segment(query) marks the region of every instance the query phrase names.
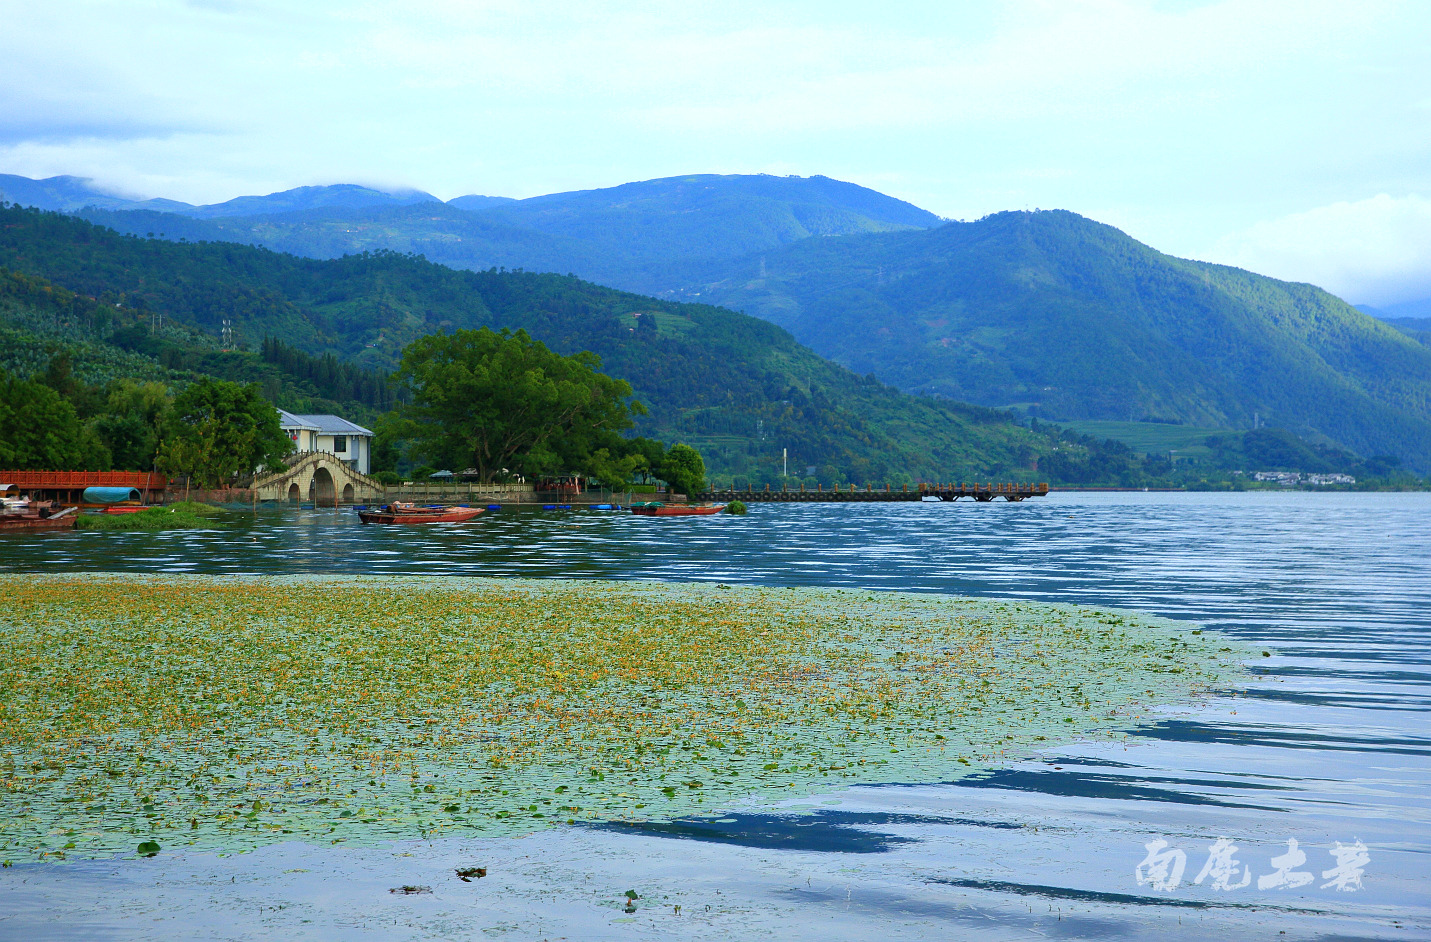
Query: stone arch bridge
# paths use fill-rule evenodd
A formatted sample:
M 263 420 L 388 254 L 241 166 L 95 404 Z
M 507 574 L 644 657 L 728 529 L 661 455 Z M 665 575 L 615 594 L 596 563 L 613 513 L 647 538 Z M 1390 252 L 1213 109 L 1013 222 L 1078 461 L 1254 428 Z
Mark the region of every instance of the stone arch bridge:
M 253 483 L 258 499 L 291 502 L 311 502 L 316 506 L 329 506 L 381 500 L 384 496 L 384 486 L 376 480 L 353 469 L 332 454 L 321 452 L 305 452 L 290 458 L 286 468 L 258 477 Z

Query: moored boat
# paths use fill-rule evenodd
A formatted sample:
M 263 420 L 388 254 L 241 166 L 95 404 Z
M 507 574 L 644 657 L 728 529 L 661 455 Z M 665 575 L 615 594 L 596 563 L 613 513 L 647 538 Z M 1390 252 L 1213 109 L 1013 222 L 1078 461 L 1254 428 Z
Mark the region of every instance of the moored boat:
M 665 517 L 674 516 L 709 515 L 717 514 L 725 510 L 725 505 L 711 505 L 707 506 L 689 505 L 667 505 L 661 502 L 647 502 L 631 505 L 631 512 L 636 515 Z
M 362 509 L 357 511 L 360 521 L 364 524 L 374 523 L 381 524 L 405 524 L 463 522 L 471 519 L 484 512 L 484 507 L 419 507 L 409 503 L 396 502 L 376 510 Z
M 39 509 L 25 512 L 9 512 L 0 514 L 0 530 L 16 530 L 20 529 L 37 530 L 70 529 L 75 528 L 77 517 L 75 507 L 68 507 L 52 513 L 47 505 Z

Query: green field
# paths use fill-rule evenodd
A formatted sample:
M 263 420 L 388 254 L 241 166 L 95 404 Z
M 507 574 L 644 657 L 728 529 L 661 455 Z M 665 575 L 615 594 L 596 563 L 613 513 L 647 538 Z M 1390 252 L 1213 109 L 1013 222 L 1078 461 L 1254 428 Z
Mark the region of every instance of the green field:
M 1102 420 L 1088 420 L 1060 423 L 1063 427 L 1100 439 L 1111 439 L 1125 443 L 1138 452 L 1159 454 L 1171 451 L 1177 456 L 1190 457 L 1204 457 L 1212 454 L 1205 444 L 1207 436 L 1227 433 L 1233 430 L 1157 423 Z

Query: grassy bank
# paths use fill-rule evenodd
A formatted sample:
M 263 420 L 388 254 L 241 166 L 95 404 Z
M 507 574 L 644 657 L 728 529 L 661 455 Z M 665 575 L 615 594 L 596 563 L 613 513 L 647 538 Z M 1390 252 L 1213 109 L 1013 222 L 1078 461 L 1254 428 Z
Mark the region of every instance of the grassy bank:
M 118 531 L 153 531 L 171 529 L 213 528 L 216 524 L 214 519 L 223 515 L 223 510 L 204 504 L 190 501 L 185 501 L 161 507 L 152 507 L 136 513 L 118 514 L 81 514 L 76 523 L 76 529 L 83 530 Z
M 449 833 L 520 834 L 561 822 L 664 818 L 716 810 L 755 796 L 783 796 L 859 782 L 942 781 L 1051 742 L 1126 726 L 1150 706 L 1228 683 L 1245 651 L 1221 639 L 1133 614 L 1023 603 L 854 591 L 515 580 L 31 576 L 0 578 L 0 778 L 0 856 L 23 857 L 133 853 L 141 842 L 242 848 L 276 840 L 371 841 Z

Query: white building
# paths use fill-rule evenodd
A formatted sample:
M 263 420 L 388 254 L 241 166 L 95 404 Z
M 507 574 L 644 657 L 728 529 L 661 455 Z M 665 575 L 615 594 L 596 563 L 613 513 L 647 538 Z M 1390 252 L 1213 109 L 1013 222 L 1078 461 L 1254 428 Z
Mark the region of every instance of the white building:
M 332 454 L 360 474 L 370 474 L 373 431 L 334 415 L 297 415 L 278 409 L 281 427 L 294 443 L 296 452 L 322 452 Z

